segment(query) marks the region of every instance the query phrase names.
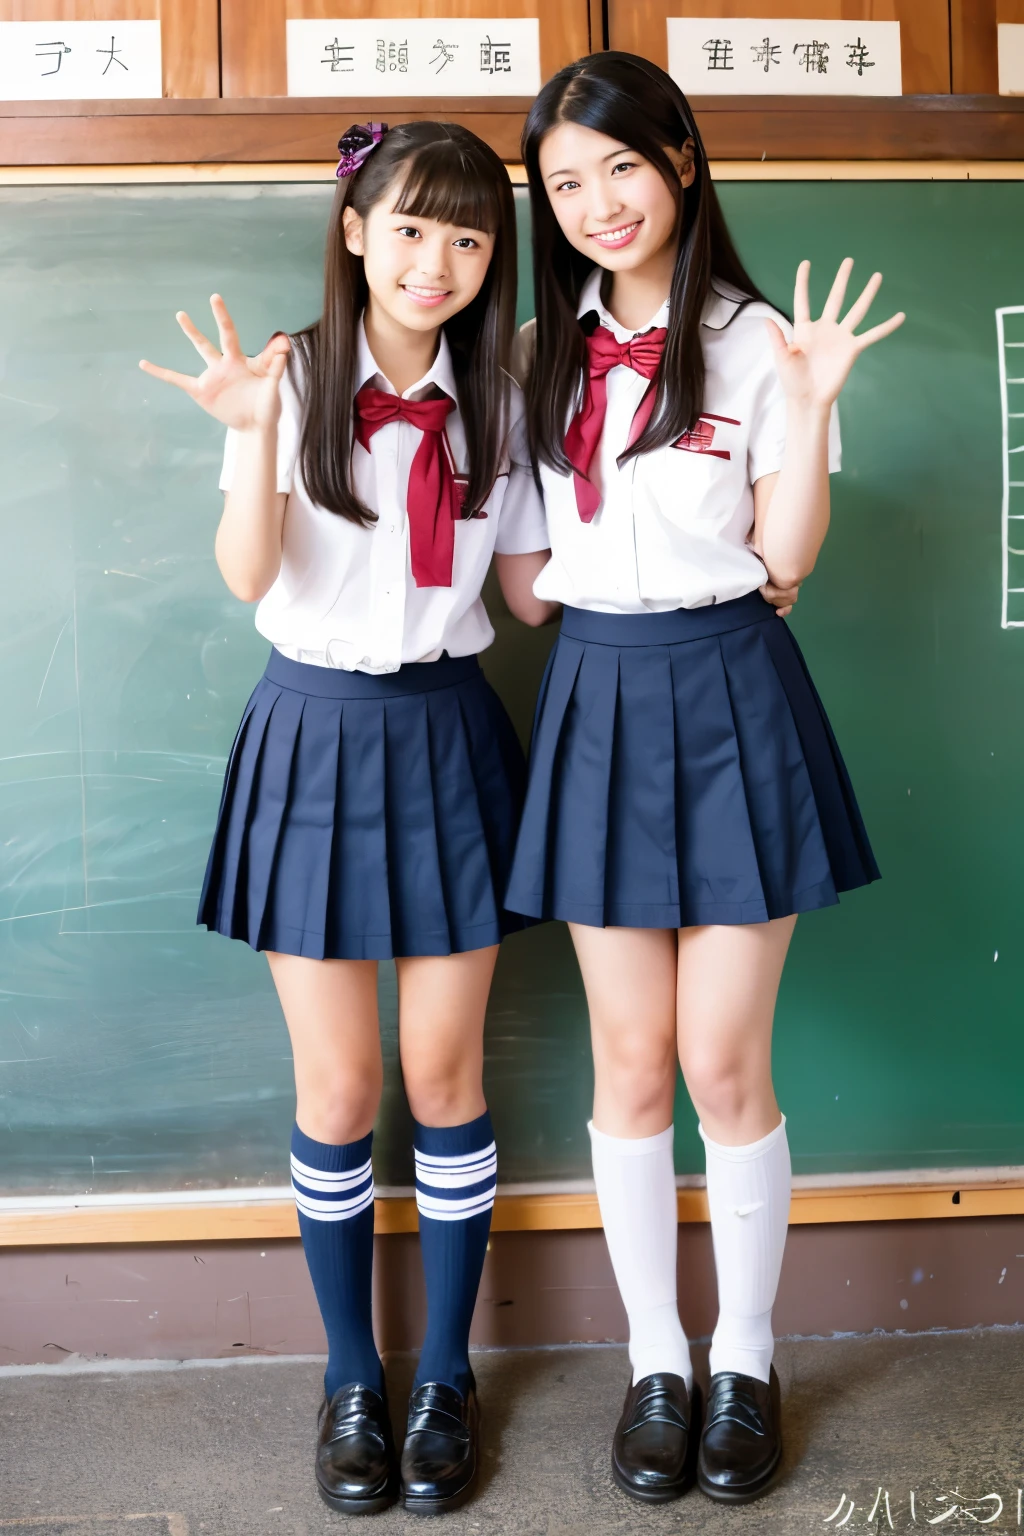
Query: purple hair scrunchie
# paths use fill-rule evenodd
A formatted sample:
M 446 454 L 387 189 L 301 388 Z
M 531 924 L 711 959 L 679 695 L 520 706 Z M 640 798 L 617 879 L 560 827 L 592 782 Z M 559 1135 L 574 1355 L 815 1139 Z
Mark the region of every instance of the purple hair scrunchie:
M 348 128 L 339 141 L 338 148 L 340 158 L 335 177 L 340 179 L 351 176 L 358 170 L 369 155 L 380 143 L 388 130 L 388 124 L 381 122 L 371 122 L 364 124 L 355 124 Z

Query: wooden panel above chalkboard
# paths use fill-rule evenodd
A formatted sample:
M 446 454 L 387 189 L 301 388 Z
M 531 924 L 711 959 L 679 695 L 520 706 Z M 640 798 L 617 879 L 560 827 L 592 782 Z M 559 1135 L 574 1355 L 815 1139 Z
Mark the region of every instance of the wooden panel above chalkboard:
M 541 0 L 445 0 L 439 5 L 436 0 L 220 0 L 222 55 L 222 88 L 224 97 L 280 96 L 287 92 L 286 25 L 288 20 L 349 18 L 354 19 L 470 18 L 474 17 L 539 18 L 541 78 L 545 80 L 566 64 L 591 50 L 589 0 L 559 0 L 544 5 Z M 593 47 L 601 47 L 601 38 L 595 37 Z
M 666 68 L 667 64 L 667 17 L 742 17 L 830 19 L 849 21 L 898 21 L 900 25 L 903 90 L 908 95 L 950 92 L 949 0 L 608 0 L 609 47 L 643 55 Z
M 0 103 L 0 166 L 326 162 L 333 156 L 340 122 L 380 115 L 381 101 L 367 98 L 280 98 L 149 102 Z M 954 160 L 1024 161 L 1024 98 L 946 95 L 876 99 L 785 97 L 694 97 L 693 102 L 710 157 L 717 160 Z M 507 162 L 518 161 L 520 133 L 530 101 L 520 98 L 404 98 L 388 103 L 387 118 L 392 122 L 439 117 L 462 122 L 484 137 Z

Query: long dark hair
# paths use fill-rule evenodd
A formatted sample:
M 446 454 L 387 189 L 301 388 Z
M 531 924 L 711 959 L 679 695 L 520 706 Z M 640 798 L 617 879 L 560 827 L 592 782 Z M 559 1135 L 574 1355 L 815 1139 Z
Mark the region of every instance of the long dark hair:
M 571 468 L 564 449 L 565 424 L 577 399 L 586 360 L 585 338 L 576 317 L 581 288 L 595 265 L 570 245 L 557 223 L 539 168 L 539 149 L 546 134 L 563 121 L 590 128 L 626 144 L 658 168 L 677 203 L 679 248 L 671 285 L 666 343 L 655 383 L 655 402 L 649 426 L 619 461 L 667 445 L 695 426 L 703 406 L 705 370 L 700 335 L 701 317 L 715 278 L 736 288 L 747 300 L 763 298 L 742 264 L 731 239 L 710 176 L 706 152 L 687 100 L 668 74 L 649 61 L 625 52 L 607 51 L 588 56 L 562 69 L 542 88 L 529 113 L 522 137 L 522 153 L 528 174 L 532 217 L 537 346 L 527 391 L 527 413 L 534 458 L 564 473 Z M 665 146 L 680 149 L 689 137 L 694 145 L 694 180 L 684 193 Z
M 362 258 L 349 253 L 344 240 L 343 211 L 350 206 L 363 217 L 387 195 L 394 211 L 494 233 L 497 241 L 482 288 L 472 303 L 445 324 L 469 455 L 464 517 L 480 509 L 498 476 L 508 421 L 510 355 L 514 333 L 516 292 L 516 244 L 514 202 L 508 173 L 497 155 L 470 131 L 454 123 L 416 122 L 393 127 L 352 176 L 340 180 L 331 211 L 326 242 L 323 314 L 319 320 L 291 337 L 306 377 L 300 460 L 304 482 L 312 500 L 334 513 L 368 526 L 377 518 L 356 496 L 351 471 L 358 320 L 369 299 Z

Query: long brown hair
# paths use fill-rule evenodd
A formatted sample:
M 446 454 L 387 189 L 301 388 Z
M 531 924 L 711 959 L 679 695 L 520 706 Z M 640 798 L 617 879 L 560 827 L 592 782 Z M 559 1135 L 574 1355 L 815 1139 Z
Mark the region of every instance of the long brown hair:
M 303 479 L 312 500 L 332 512 L 369 527 L 377 516 L 357 498 L 352 480 L 353 414 L 357 359 L 357 324 L 369 298 L 362 258 L 349 253 L 344 240 L 343 211 L 351 205 L 362 218 L 386 196 L 394 211 L 495 234 L 494 252 L 478 297 L 445 324 L 469 455 L 464 517 L 482 508 L 499 472 L 508 423 L 510 355 L 514 333 L 516 292 L 516 246 L 514 200 L 507 171 L 495 153 L 470 131 L 454 123 L 416 122 L 393 127 L 352 176 L 339 180 L 330 215 L 325 256 L 324 304 L 321 318 L 291 338 L 304 372 L 305 397 L 300 456 Z
M 570 245 L 558 224 L 539 170 L 539 148 L 546 134 L 563 121 L 588 127 L 630 146 L 658 169 L 676 200 L 678 212 L 678 253 L 671 284 L 666 342 L 655 384 L 655 401 L 649 426 L 619 461 L 666 445 L 694 427 L 703 407 L 705 368 L 700 336 L 701 317 L 716 278 L 730 285 L 748 300 L 764 298 L 744 268 L 732 241 L 711 180 L 705 148 L 685 96 L 663 69 L 627 52 L 606 51 L 582 58 L 553 76 L 534 101 L 523 131 L 522 154 L 528 172 L 532 218 L 535 301 L 537 318 L 536 353 L 527 390 L 527 416 L 534 457 L 565 474 L 571 468 L 563 447 L 566 424 L 579 395 L 586 359 L 585 339 L 576 315 L 581 289 L 595 265 Z M 665 146 L 681 149 L 688 138 L 694 145 L 694 180 L 684 193 Z

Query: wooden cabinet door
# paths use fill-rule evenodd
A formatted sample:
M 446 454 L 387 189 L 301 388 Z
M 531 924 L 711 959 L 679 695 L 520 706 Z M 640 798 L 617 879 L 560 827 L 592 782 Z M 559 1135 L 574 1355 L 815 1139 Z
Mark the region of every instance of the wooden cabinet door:
M 496 16 L 501 17 L 539 17 L 542 78 L 547 79 L 560 68 L 590 50 L 589 0 L 473 0 L 220 0 L 223 63 L 223 94 L 227 97 L 256 97 L 286 94 L 286 20 L 297 19 L 452 17 Z
M 220 96 L 218 0 L 0 0 L 0 21 L 25 21 L 160 20 L 163 81 L 163 96 L 170 98 L 207 98 Z
M 795 18 L 900 22 L 903 94 L 929 94 L 950 92 L 949 0 L 608 0 L 609 47 L 639 54 L 667 68 L 666 18 L 673 16 Z M 986 0 L 958 0 L 967 9 L 972 10 Z

